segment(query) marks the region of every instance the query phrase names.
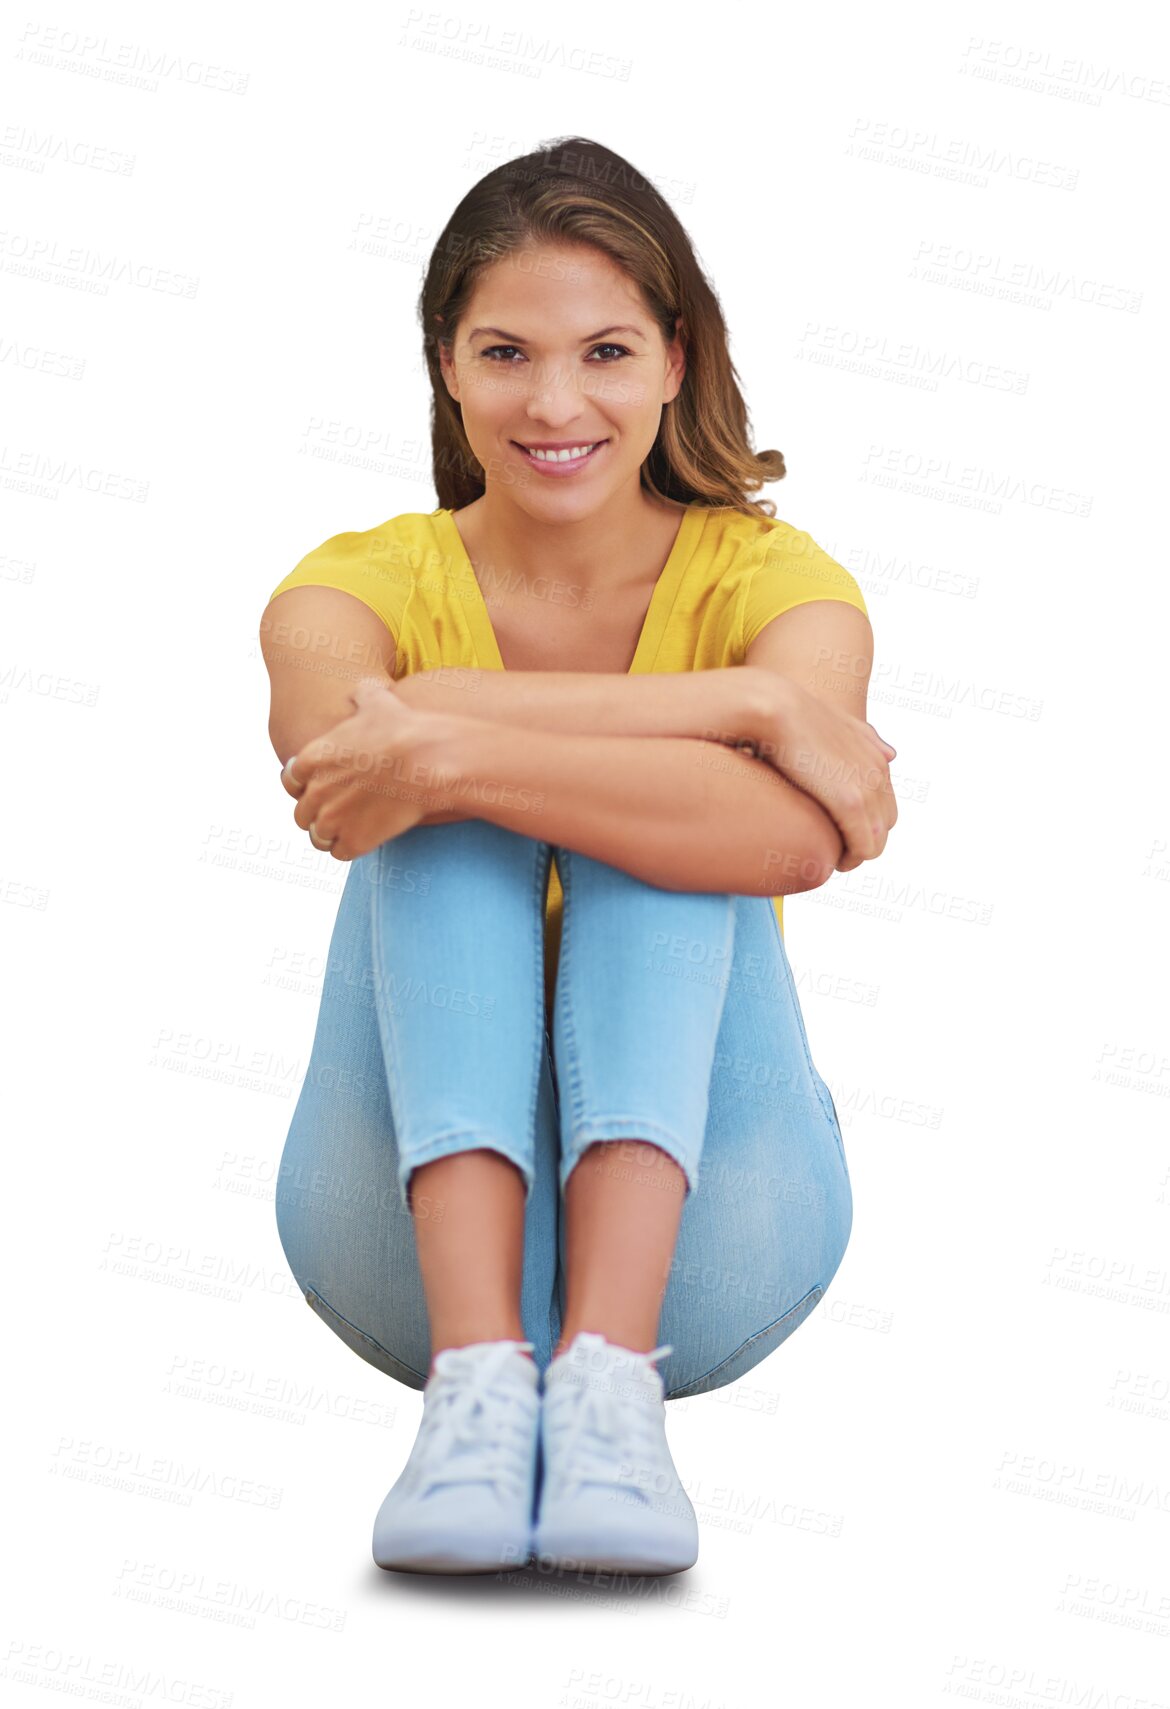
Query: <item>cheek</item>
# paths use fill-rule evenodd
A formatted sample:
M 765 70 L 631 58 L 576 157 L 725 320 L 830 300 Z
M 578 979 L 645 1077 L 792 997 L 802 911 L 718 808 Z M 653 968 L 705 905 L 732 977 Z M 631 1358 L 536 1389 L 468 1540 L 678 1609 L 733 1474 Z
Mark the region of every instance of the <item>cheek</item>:
M 480 369 L 471 370 L 464 378 L 461 388 L 463 399 L 479 420 L 488 423 L 504 418 L 514 407 L 516 399 L 521 395 L 521 387 L 503 371 Z
M 623 430 L 635 435 L 648 433 L 653 440 L 662 408 L 659 394 L 653 391 L 644 377 L 633 371 L 623 373 L 615 371 L 594 383 L 590 396 Z

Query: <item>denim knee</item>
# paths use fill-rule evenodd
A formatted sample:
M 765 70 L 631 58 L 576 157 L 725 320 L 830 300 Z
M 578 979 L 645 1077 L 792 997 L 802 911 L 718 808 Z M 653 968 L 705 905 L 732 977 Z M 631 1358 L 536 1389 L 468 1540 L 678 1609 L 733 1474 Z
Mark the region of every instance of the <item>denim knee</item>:
M 564 903 L 554 1016 L 554 1039 L 561 1098 L 562 1155 L 560 1173 L 562 1188 L 589 1143 L 620 1138 L 648 1141 L 668 1153 L 685 1173 L 688 1194 L 696 1189 L 707 1116 L 711 1072 L 733 954 L 737 898 L 727 893 L 667 891 L 598 860 L 558 848 Z
M 398 1186 L 404 1209 L 409 1203 L 409 1174 L 417 1166 L 457 1152 L 487 1147 L 503 1154 L 522 1172 L 527 1203 L 533 1191 L 536 1111 L 545 1052 L 543 907 L 551 855 L 551 846 L 479 820 L 415 827 L 371 853 L 370 914 L 376 1008 L 399 1155 Z

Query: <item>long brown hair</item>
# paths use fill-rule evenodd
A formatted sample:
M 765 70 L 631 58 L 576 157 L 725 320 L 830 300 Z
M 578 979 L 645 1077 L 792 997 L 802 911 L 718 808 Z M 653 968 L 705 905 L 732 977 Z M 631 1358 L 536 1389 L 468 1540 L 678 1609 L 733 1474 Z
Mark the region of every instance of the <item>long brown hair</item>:
M 449 393 L 440 369 L 439 344 L 452 340 L 482 271 L 531 241 L 589 245 L 605 253 L 638 285 L 666 343 L 671 343 L 679 315 L 686 368 L 679 394 L 664 407 L 656 440 L 640 471 L 644 489 L 673 501 L 734 508 L 749 515 L 775 517 L 775 503 L 744 496 L 785 476 L 784 458 L 778 450 L 753 451 L 748 442 L 748 413 L 731 357 L 722 309 L 698 262 L 683 226 L 656 188 L 627 161 L 603 145 L 583 137 L 556 138 L 533 152 L 499 165 L 475 184 L 454 209 L 431 254 L 419 300 L 425 358 L 433 392 L 431 419 L 433 476 L 441 508 L 460 509 L 484 493 L 484 473 L 465 436 L 460 407 Z

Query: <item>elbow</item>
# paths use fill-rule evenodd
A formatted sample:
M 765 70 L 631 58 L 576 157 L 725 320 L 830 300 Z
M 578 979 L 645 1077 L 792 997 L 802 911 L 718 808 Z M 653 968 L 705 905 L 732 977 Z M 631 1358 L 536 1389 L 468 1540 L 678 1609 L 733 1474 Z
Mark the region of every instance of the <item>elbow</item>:
M 282 770 L 289 760 L 298 750 L 289 730 L 287 718 L 278 717 L 274 711 L 268 721 L 268 735 L 271 746 L 279 761 Z
M 807 889 L 817 889 L 835 875 L 845 848 L 845 841 L 835 822 L 826 813 L 824 825 L 813 839 L 809 855 L 809 866 L 814 875 Z
M 787 894 L 800 894 L 815 890 L 825 884 L 836 872 L 836 857 L 831 854 L 826 855 L 822 848 L 808 853 L 801 863 L 797 880 L 789 887 Z
M 267 728 L 268 739 L 273 750 L 280 761 L 283 768 L 288 756 L 283 750 L 288 745 L 274 713 L 269 716 Z
M 827 882 L 834 874 L 836 870 L 835 862 L 831 863 L 825 862 L 815 865 L 810 861 L 809 865 L 810 875 L 809 879 L 795 888 L 794 893 L 802 893 L 817 889 Z
M 795 895 L 818 889 L 833 876 L 844 849 L 844 841 L 834 821 L 823 811 L 807 826 L 798 841 L 793 838 L 791 817 L 782 821 L 784 834 L 778 847 L 773 844 L 766 849 L 764 864 L 769 895 Z
M 845 847 L 844 839 L 835 822 L 825 813 L 825 823 L 810 840 L 807 864 L 813 876 L 806 888 L 810 890 L 818 888 L 829 880 L 835 873 Z

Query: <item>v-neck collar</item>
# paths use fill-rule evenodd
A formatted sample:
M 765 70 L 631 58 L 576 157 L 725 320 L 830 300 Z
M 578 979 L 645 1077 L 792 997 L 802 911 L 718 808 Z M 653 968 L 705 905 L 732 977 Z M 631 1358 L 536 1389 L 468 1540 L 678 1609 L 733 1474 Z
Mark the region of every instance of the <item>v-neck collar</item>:
M 684 511 L 671 549 L 655 585 L 627 676 L 651 670 L 687 567 L 692 558 L 707 507 L 691 502 Z M 451 508 L 437 508 L 431 515 L 447 549 L 453 573 L 470 584 L 465 613 L 477 656 L 492 668 L 505 670 L 488 609 Z

